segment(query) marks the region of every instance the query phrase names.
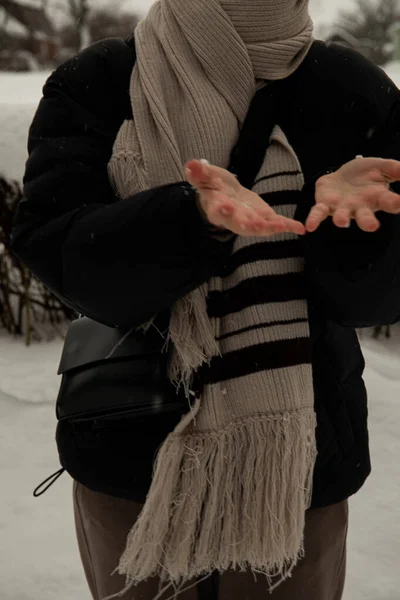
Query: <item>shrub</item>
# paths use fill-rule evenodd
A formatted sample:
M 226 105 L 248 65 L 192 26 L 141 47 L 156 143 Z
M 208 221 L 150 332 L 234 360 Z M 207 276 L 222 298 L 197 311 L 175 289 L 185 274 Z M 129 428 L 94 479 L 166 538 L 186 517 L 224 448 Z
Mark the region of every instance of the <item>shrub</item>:
M 63 335 L 67 325 L 74 315 L 73 311 L 64 305 L 40 282 L 36 279 L 17 257 L 11 253 L 11 232 L 13 216 L 18 203 L 22 195 L 21 187 L 17 182 L 8 180 L 0 175 L 0 327 L 15 336 L 24 336 L 27 344 L 33 339 L 41 340 L 45 338 L 49 339 L 55 335 Z

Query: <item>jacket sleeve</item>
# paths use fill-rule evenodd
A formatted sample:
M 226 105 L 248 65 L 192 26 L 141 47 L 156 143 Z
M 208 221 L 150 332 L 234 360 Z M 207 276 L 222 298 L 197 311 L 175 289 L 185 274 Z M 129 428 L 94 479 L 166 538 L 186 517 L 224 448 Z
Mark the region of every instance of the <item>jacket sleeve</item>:
M 198 210 L 192 188 L 184 182 L 147 191 L 120 202 L 108 180 L 107 169 L 115 137 L 124 118 L 129 118 L 129 79 L 134 63 L 133 51 L 120 40 L 108 40 L 94 45 L 58 69 L 45 84 L 44 94 L 29 133 L 29 154 L 24 181 L 24 195 L 15 216 L 12 244 L 15 254 L 57 295 L 77 311 L 108 325 L 132 325 L 142 323 L 211 277 L 224 262 L 230 247 L 229 241 L 219 239 L 211 234 Z
M 327 319 L 349 327 L 360 328 L 394 323 L 400 319 L 400 215 L 391 215 L 381 212 L 377 216 L 381 223 L 380 229 L 374 233 L 362 232 L 354 222 L 348 230 L 335 227 L 329 218 L 315 233 L 306 235 L 303 240 L 310 294 L 310 302 L 315 312 Z M 400 160 L 400 93 L 390 79 L 380 73 L 383 84 L 379 85 L 380 93 L 373 98 L 386 113 L 384 121 L 374 132 L 367 147 L 360 147 L 360 154 Z M 304 191 L 307 200 L 298 212 L 298 218 L 304 221 L 315 201 L 315 187 L 316 177 L 313 182 L 306 184 Z M 400 193 L 400 184 L 393 184 L 393 190 Z

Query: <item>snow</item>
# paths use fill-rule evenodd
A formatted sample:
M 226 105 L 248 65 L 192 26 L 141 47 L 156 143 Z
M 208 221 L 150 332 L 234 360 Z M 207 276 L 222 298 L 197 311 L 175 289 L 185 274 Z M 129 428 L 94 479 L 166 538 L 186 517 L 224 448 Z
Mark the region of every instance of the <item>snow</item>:
M 22 105 L 26 105 L 34 108 L 41 98 L 43 85 L 50 73 L 42 71 L 33 73 L 24 73 L 0 72 L 1 94 L 0 100 L 2 105 L 15 105 L 16 111 Z
M 396 83 L 399 88 L 400 86 L 400 61 L 393 61 L 386 65 L 385 70 L 386 72 L 392 80 Z
M 47 343 L 36 343 L 28 349 L 21 341 L 8 339 L 3 333 L 0 337 L 0 436 L 1 442 L 0 465 L 1 490 L 0 513 L 0 529 L 1 533 L 0 556 L 1 600 L 78 600 L 89 600 L 90 596 L 79 563 L 74 534 L 71 481 L 67 475 L 63 476 L 44 497 L 34 500 L 32 490 L 42 481 L 59 468 L 58 458 L 54 440 L 55 426 L 55 401 L 60 380 L 56 374 L 62 343 L 60 339 Z
M 24 402 L 35 403 L 49 402 L 53 405 L 58 392 L 59 378 L 57 374 L 58 364 L 61 354 L 62 341 L 58 339 L 48 342 L 36 343 L 31 347 L 27 347 L 18 339 L 8 339 L 4 331 L 0 330 L 0 391 Z
M 349 573 L 346 600 L 399 600 L 399 576 L 398 571 L 400 548 L 400 464 L 398 458 L 400 454 L 400 339 L 398 334 L 393 340 L 377 342 L 363 335 L 363 349 L 368 367 L 365 378 L 369 396 L 371 451 L 373 466 L 373 473 L 362 491 L 351 501 L 350 543 L 349 548 Z
M 24 404 L 0 392 L 0 435 L 1 443 L 0 466 L 1 478 L 0 525 L 1 537 L 0 552 L 1 600 L 90 600 L 79 564 L 74 535 L 71 500 L 72 496 L 70 479 L 65 475 L 41 500 L 32 498 L 32 491 L 39 483 L 59 467 L 54 441 L 55 418 L 53 405 Z M 24 365 L 20 364 L 22 375 Z
M 0 172 L 5 173 L 9 177 L 21 181 L 23 175 L 25 162 L 27 158 L 27 141 L 28 131 L 38 104 L 42 94 L 42 88 L 49 75 L 49 72 L 21 73 L 0 72 L 0 106 L 1 124 L 0 147 Z
M 61 341 L 53 341 L 49 345 L 37 343 L 27 350 L 21 342 L 10 340 L 3 335 L 0 339 L 0 435 L 2 451 L 0 455 L 0 478 L 2 482 L 0 525 L 2 536 L 0 555 L 2 587 L 1 600 L 77 600 L 89 600 L 90 596 L 85 583 L 74 536 L 70 478 L 66 474 L 40 499 L 33 499 L 31 490 L 59 467 L 54 439 L 55 423 L 54 407 L 58 382 L 55 375 L 61 348 Z M 351 500 L 351 513 L 347 586 L 344 600 L 399 600 L 398 558 L 400 554 L 400 434 L 400 331 L 393 340 L 374 341 L 366 331 L 361 339 L 367 363 L 366 381 L 369 392 L 371 444 L 374 470 L 364 489 Z

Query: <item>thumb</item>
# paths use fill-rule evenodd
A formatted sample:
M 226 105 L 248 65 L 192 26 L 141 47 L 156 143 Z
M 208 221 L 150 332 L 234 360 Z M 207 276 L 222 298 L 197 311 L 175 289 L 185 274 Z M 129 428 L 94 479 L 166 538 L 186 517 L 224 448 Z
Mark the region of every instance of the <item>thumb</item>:
M 390 182 L 400 181 L 400 162 L 396 160 L 382 159 L 379 167 L 384 178 Z
M 190 160 L 185 165 L 185 175 L 189 183 L 195 187 L 200 188 L 206 186 L 210 181 L 211 175 L 211 171 L 210 166 L 206 163 L 199 160 Z

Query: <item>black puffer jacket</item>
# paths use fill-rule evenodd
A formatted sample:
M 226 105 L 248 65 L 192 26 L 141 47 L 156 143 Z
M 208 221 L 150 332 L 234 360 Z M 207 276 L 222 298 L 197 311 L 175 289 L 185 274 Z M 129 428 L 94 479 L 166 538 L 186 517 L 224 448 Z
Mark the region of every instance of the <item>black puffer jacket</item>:
M 112 325 L 139 323 L 169 308 L 172 303 L 215 273 L 224 262 L 230 245 L 211 237 L 198 212 L 191 189 L 181 183 L 143 193 L 130 200 L 118 202 L 107 176 L 107 165 L 121 121 L 132 117 L 128 88 L 135 57 L 134 48 L 119 40 L 109 40 L 94 45 L 60 68 L 49 78 L 30 132 L 24 196 L 15 219 L 13 246 L 16 253 L 57 295 L 84 314 Z M 319 454 L 316 467 L 313 507 L 331 504 L 350 496 L 361 487 L 370 471 L 368 444 L 366 391 L 362 379 L 364 364 L 354 328 L 392 322 L 400 319 L 400 216 L 381 215 L 382 227 L 376 234 L 365 234 L 355 226 L 341 231 L 328 222 L 317 233 L 304 237 L 313 346 L 313 360 L 318 427 L 317 432 Z M 400 159 L 400 93 L 384 72 L 352 51 L 316 42 L 300 69 L 284 83 L 278 119 L 301 161 L 306 181 L 298 209 L 298 218 L 305 218 L 314 200 L 314 184 L 318 176 L 361 154 Z

